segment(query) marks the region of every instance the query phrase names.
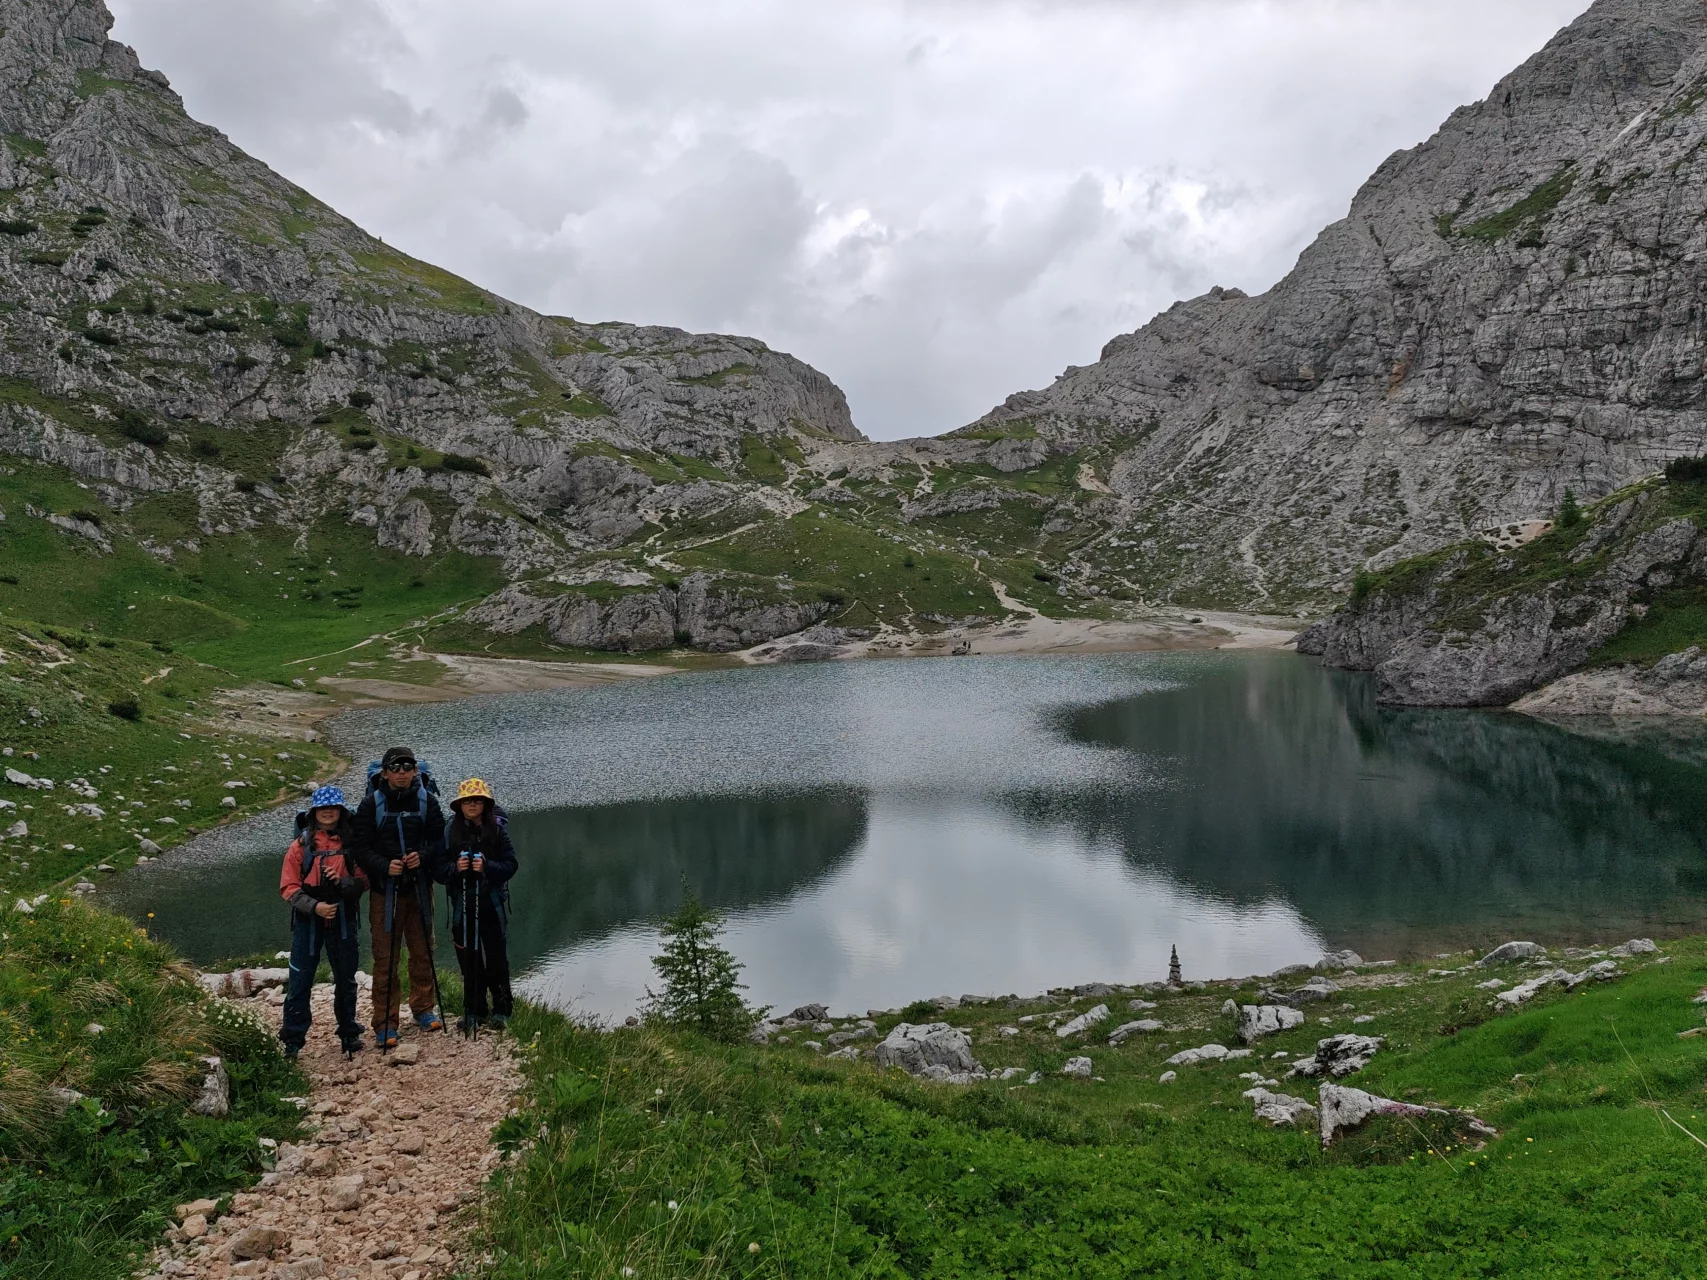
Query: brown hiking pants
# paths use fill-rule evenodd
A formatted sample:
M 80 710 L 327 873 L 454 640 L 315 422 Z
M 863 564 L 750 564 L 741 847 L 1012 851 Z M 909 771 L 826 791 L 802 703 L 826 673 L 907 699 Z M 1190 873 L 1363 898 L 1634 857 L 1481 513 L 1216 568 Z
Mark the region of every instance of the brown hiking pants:
M 399 946 L 406 949 L 410 1007 L 413 1014 L 426 1013 L 434 1008 L 434 975 L 419 894 L 399 892 L 396 897 L 394 932 Z M 401 984 L 388 990 L 392 962 L 389 936 L 385 924 L 385 892 L 382 886 L 369 896 L 372 937 L 372 1015 L 375 1031 L 399 1028 Z

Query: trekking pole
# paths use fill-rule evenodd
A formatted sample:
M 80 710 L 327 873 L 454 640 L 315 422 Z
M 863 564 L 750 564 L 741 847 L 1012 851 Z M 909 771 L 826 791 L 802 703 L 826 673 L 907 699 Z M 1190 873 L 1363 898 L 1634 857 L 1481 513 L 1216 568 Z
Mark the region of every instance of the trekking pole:
M 432 974 L 435 1006 L 439 1012 L 441 1031 L 448 1035 L 449 1027 L 445 1020 L 436 964 L 436 945 L 431 912 L 432 892 L 431 885 L 425 882 L 424 868 L 417 868 L 417 896 L 421 912 Z M 420 892 L 424 884 L 426 893 Z
M 463 930 L 462 939 L 464 950 L 468 945 L 470 936 L 470 894 L 472 875 L 465 871 L 461 876 L 463 894 Z M 463 1022 L 467 1033 L 474 1039 L 478 1039 L 478 1021 L 472 1018 L 469 1012 L 469 997 L 467 987 L 467 978 L 468 966 L 464 965 L 465 976 L 464 1007 Z M 479 959 L 476 952 L 475 960 Z
M 395 991 L 398 945 L 396 923 L 396 876 L 387 878 L 385 917 L 389 948 L 385 997 L 385 1024 L 381 1031 L 390 1031 L 391 1037 L 396 1038 L 398 1028 L 392 1025 L 394 1005 L 401 1009 Z M 390 1051 L 391 1039 L 387 1038 L 382 1046 L 382 1053 Z

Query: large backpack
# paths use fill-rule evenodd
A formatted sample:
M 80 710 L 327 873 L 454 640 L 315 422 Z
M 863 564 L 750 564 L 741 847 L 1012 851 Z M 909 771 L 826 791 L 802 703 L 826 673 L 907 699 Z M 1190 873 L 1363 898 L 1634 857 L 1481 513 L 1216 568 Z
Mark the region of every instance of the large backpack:
M 378 784 L 383 765 L 379 760 L 369 761 L 366 774 L 366 796 L 374 798 L 376 826 L 382 825 L 387 819 L 385 792 Z M 418 764 L 417 808 L 416 816 L 424 819 L 428 806 L 428 795 L 439 796 L 439 788 L 433 767 L 427 762 L 421 760 Z

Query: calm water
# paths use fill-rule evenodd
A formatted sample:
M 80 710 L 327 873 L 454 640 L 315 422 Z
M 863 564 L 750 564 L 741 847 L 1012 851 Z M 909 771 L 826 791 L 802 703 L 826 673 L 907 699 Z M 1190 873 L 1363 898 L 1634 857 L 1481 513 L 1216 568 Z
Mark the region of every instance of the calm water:
M 346 716 L 335 736 L 360 759 L 407 741 L 451 781 L 474 772 L 496 785 L 523 858 L 510 949 L 528 991 L 603 1014 L 629 1013 L 643 993 L 656 936 L 645 923 L 677 904 L 683 883 L 730 911 L 729 945 L 746 964 L 753 999 L 785 1007 L 812 999 L 859 1010 L 941 993 L 1037 991 L 1050 984 L 1160 979 L 1176 943 L 1189 978 L 1265 972 L 1341 945 L 1386 958 L 1533 936 L 1566 943 L 1707 928 L 1707 740 L 1693 731 L 1592 724 L 1569 730 L 1503 713 L 1395 711 L 1374 706 L 1371 682 L 1283 654 L 1159 654 L 845 663 L 732 671 Z M 288 815 L 221 832 L 122 878 L 107 895 L 202 961 L 284 945 L 286 911 L 275 892 Z

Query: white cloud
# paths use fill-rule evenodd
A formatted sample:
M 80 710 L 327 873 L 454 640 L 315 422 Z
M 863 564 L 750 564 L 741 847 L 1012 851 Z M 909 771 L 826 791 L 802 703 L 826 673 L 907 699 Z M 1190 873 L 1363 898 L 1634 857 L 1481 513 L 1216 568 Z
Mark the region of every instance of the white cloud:
M 487 0 L 476 6 L 408 0 L 115 0 L 116 34 L 171 77 L 193 113 L 386 240 L 544 311 L 752 334 L 811 361 L 848 390 L 859 425 L 879 438 L 952 429 L 1017 389 L 1039 385 L 1173 302 L 1217 284 L 1266 289 L 1390 150 L 1422 141 L 1456 104 L 1475 99 L 1587 5 L 1587 0 L 1531 0 L 1493 7 L 1474 0 L 1036 0 L 870 0 L 854 7 L 793 1 Z

